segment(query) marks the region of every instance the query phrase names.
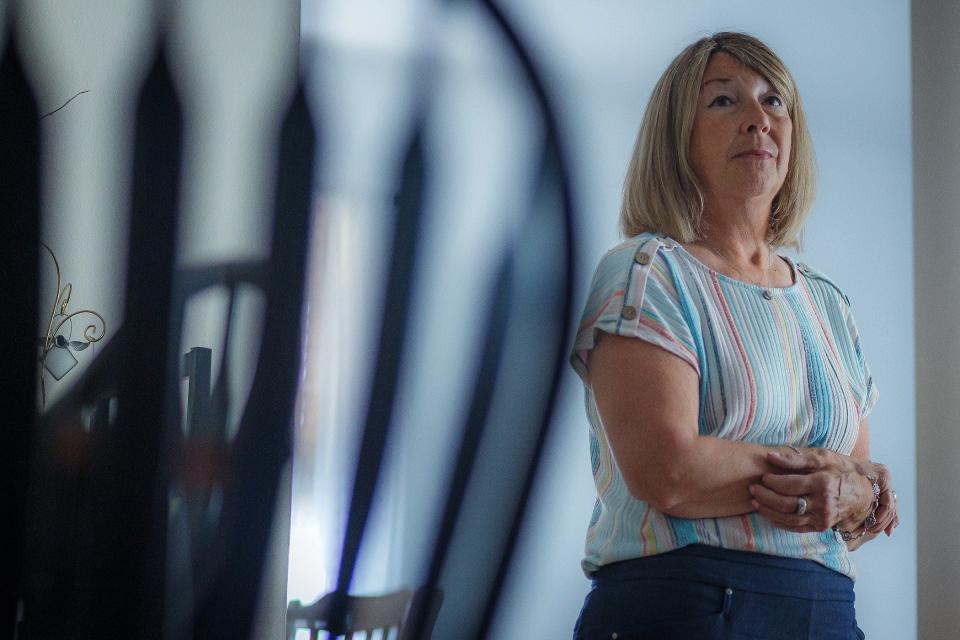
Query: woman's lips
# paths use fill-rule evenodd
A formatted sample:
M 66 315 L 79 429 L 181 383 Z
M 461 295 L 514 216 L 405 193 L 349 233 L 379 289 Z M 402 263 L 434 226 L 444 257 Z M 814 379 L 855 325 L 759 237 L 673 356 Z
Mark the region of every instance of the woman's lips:
M 772 153 L 768 151 L 764 150 L 751 150 L 736 155 L 735 157 L 757 158 L 766 159 L 772 159 L 773 157 Z

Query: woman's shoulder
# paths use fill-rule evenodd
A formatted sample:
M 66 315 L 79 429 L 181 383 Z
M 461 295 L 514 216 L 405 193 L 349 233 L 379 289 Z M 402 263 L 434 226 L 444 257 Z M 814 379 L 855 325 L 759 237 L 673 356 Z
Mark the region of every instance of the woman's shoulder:
M 665 235 L 652 232 L 643 232 L 622 241 L 605 252 L 595 268 L 591 287 L 591 297 L 597 300 L 630 295 L 640 296 L 644 299 L 655 296 L 660 292 L 674 300 L 678 297 L 670 276 L 674 269 L 667 256 L 673 248 L 674 241 Z M 633 302 L 639 305 L 640 297 Z
M 838 296 L 849 307 L 850 301 L 848 296 L 836 281 L 822 270 L 807 263 L 802 261 L 796 261 L 795 264 L 798 273 L 798 277 L 803 277 L 808 285 L 808 286 L 819 289 L 825 293 Z
M 660 253 L 659 248 L 671 248 L 675 241 L 664 235 L 649 230 L 623 240 L 605 252 L 600 260 L 600 264 L 619 267 L 626 266 L 635 261 L 643 263 L 648 259 L 652 262 Z M 641 255 L 646 252 L 647 258 Z

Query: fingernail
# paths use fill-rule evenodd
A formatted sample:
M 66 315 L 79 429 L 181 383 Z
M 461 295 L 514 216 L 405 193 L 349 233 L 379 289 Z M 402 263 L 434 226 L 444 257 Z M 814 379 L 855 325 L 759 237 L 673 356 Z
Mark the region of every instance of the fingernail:
M 752 495 L 755 494 L 756 490 L 756 485 L 752 484 L 747 488 Z
M 754 509 L 758 509 L 759 507 L 759 505 L 757 501 L 755 500 L 751 500 L 751 504 Z

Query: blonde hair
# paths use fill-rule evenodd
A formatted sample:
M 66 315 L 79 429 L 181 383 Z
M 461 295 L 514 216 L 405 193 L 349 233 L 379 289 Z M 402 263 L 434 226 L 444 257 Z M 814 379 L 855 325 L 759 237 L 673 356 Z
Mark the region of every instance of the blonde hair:
M 629 238 L 647 230 L 659 232 L 685 243 L 701 239 L 705 231 L 703 223 L 704 194 L 689 158 L 690 139 L 703 75 L 711 56 L 718 52 L 725 52 L 765 78 L 784 99 L 793 125 L 791 153 L 785 181 L 772 203 L 768 241 L 772 246 L 800 248 L 803 227 L 814 199 L 816 176 L 814 151 L 797 87 L 787 68 L 770 48 L 754 36 L 733 32 L 721 32 L 701 39 L 686 47 L 668 66 L 654 88 L 641 124 L 625 180 L 620 218 L 620 231 Z

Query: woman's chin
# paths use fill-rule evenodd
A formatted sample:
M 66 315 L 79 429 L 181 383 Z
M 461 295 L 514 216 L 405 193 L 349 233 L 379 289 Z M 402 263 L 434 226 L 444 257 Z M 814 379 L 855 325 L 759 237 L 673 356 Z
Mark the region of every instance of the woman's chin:
M 744 180 L 728 185 L 723 189 L 724 199 L 731 200 L 745 200 L 753 201 L 759 199 L 768 199 L 772 201 L 779 189 L 775 181 L 766 179 L 762 176 L 758 176 L 756 180 Z

